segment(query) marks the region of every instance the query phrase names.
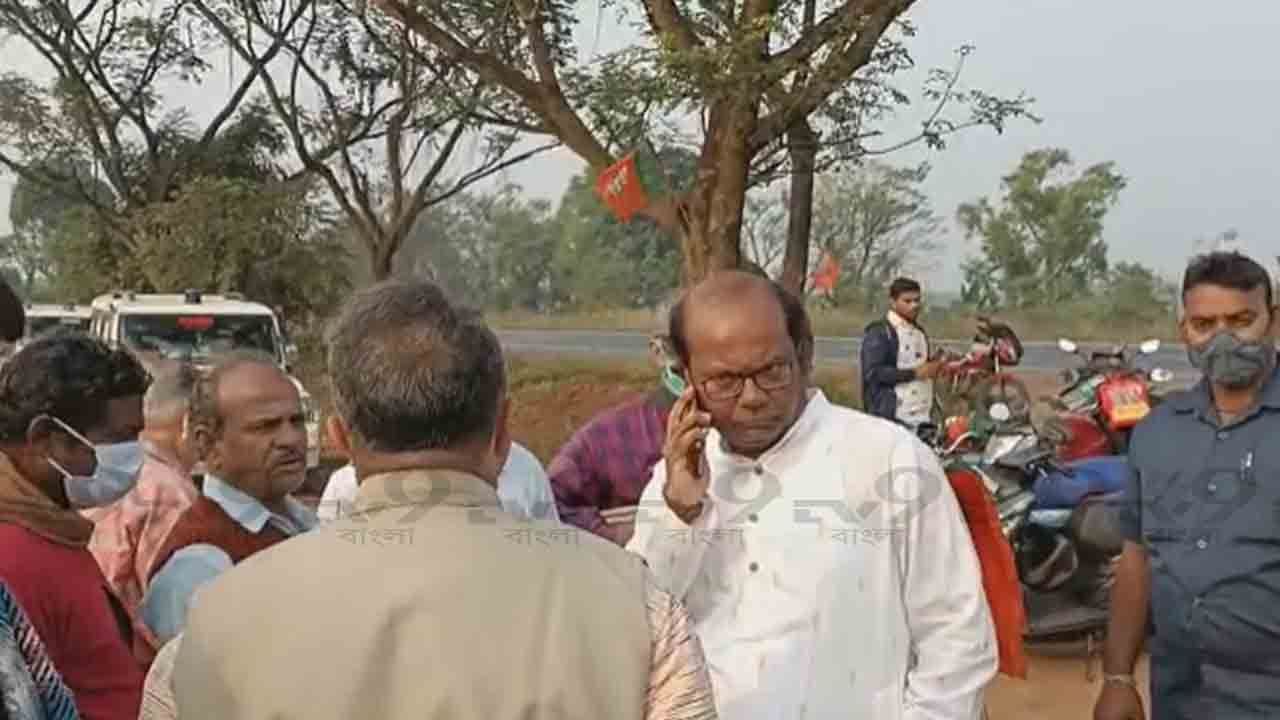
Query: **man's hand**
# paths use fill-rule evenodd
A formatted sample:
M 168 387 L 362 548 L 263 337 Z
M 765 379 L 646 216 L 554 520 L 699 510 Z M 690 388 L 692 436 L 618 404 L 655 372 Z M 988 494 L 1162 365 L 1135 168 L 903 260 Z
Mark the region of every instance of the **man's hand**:
M 1140 696 L 1135 688 L 1120 685 L 1106 684 L 1103 689 L 1096 703 L 1093 716 L 1095 720 L 1145 720 L 1145 715 Z
M 663 495 L 668 506 L 680 519 L 690 522 L 697 517 L 700 504 L 707 492 L 709 484 L 709 472 L 704 450 L 705 439 L 710 428 L 711 416 L 698 408 L 694 389 L 690 386 L 674 404 L 671 410 L 663 452 L 666 472 L 666 485 Z
M 936 359 L 925 363 L 915 370 L 917 379 L 930 379 L 935 377 L 938 373 L 943 363 L 942 359 Z

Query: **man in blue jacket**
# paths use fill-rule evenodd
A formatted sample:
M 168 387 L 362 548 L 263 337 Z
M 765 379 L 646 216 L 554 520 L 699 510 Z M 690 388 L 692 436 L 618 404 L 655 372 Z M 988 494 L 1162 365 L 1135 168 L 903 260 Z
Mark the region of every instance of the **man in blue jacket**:
M 860 352 L 860 359 L 864 409 L 870 414 L 898 422 L 914 430 L 922 424 L 930 422 L 933 397 L 932 379 L 937 373 L 942 361 L 931 359 L 928 336 L 917 322 L 922 304 L 922 291 L 919 282 L 906 278 L 898 278 L 892 282 L 889 289 L 891 307 L 884 319 L 873 322 L 865 329 Z

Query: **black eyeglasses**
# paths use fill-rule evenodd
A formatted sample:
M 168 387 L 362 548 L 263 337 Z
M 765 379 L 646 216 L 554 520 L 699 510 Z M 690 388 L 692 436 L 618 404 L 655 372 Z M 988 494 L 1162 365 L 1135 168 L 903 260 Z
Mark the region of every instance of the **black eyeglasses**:
M 786 360 L 773 363 L 750 374 L 725 373 L 705 380 L 701 383 L 702 390 L 709 400 L 718 401 L 725 401 L 737 398 L 742 393 L 747 379 L 751 379 L 758 389 L 767 392 L 783 389 L 791 385 L 794 379 L 794 361 Z

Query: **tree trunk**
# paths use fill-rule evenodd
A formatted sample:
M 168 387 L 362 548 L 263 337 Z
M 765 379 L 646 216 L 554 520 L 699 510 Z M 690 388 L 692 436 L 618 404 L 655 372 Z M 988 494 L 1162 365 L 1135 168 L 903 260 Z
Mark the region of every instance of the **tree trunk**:
M 741 266 L 741 230 L 751 157 L 749 140 L 758 119 L 758 101 L 719 102 L 711 109 L 707 135 L 698 164 L 697 181 L 686 199 L 687 218 L 676 224 L 684 252 L 685 264 L 683 274 L 684 283 L 691 286 L 716 270 L 736 269 Z
M 803 296 L 808 272 L 815 179 L 815 167 L 818 144 L 817 135 L 806 121 L 801 121 L 788 132 L 788 141 L 792 167 L 789 198 L 788 234 L 780 283 L 798 296 Z

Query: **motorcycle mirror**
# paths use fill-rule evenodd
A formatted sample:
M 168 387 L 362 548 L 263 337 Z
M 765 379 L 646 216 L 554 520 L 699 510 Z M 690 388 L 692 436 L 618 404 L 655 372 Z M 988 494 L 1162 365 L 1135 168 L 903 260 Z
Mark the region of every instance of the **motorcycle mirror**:
M 1139 348 L 1141 353 L 1148 355 L 1156 353 L 1159 349 L 1162 343 L 1157 339 L 1149 339 L 1141 344 Z
M 1165 383 L 1171 381 L 1173 378 L 1173 373 L 1170 371 L 1163 368 L 1156 368 L 1151 371 L 1150 375 L 1153 382 L 1160 383 Z
M 1077 353 L 1078 347 L 1071 339 L 1061 338 L 1058 341 L 1059 348 L 1064 352 L 1070 354 Z
M 988 408 L 988 413 L 991 418 L 997 422 L 1007 422 L 1012 416 L 1010 409 L 1005 403 L 998 402 L 993 404 Z

